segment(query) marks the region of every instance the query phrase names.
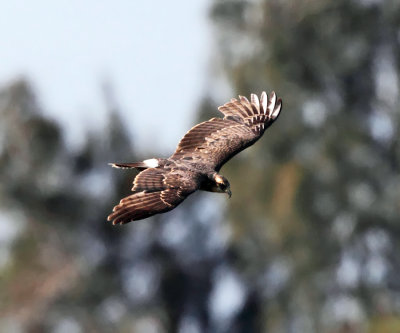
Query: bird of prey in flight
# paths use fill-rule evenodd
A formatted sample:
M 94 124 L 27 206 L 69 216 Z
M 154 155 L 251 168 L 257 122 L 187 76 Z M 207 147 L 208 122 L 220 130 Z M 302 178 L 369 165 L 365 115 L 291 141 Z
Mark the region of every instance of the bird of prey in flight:
M 226 178 L 218 173 L 221 167 L 236 154 L 253 144 L 262 136 L 264 132 L 278 117 L 281 110 L 282 102 L 273 91 L 269 98 L 264 91 L 259 99 L 256 94 L 251 94 L 250 102 L 246 97 L 241 96 L 219 107 L 218 110 L 223 113 L 224 118 L 213 118 L 197 125 L 190 129 L 181 140 L 173 155 L 168 158 L 154 158 L 132 163 L 109 163 L 115 168 L 135 168 L 140 172 L 134 180 L 132 189 L 133 193 L 123 199 L 113 208 L 113 212 L 107 218 L 114 224 L 124 224 L 129 222 L 146 218 L 156 214 L 167 212 L 173 209 L 192 193 L 198 190 L 227 193 L 231 197 L 230 184 Z

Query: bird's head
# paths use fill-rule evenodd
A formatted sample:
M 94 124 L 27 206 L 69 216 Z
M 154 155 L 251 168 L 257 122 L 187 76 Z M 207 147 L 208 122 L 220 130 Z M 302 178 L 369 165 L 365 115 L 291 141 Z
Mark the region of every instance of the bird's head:
M 230 198 L 232 194 L 232 193 L 230 189 L 230 184 L 228 180 L 223 176 L 219 174 L 214 174 L 214 178 L 213 176 L 216 186 L 217 184 L 217 192 L 227 193 L 229 196 Z

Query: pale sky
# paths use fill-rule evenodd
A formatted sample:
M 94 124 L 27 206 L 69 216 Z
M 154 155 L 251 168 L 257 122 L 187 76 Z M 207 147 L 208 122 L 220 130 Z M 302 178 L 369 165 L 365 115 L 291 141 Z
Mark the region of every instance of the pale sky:
M 195 123 L 195 111 L 205 89 L 208 66 L 210 59 L 211 38 L 207 12 L 210 0 L 182 1 L 136 1 L 130 0 L 109 1 L 47 0 L 27 1 L 0 1 L 0 86 L 5 85 L 19 77 L 26 77 L 33 85 L 40 104 L 46 113 L 60 120 L 66 126 L 68 142 L 75 144 L 80 142 L 85 128 L 92 126 L 99 128 L 103 125 L 106 115 L 101 86 L 105 80 L 111 82 L 125 121 L 130 128 L 136 149 L 147 142 L 151 142 L 153 150 L 168 153 L 173 151 L 179 139 Z

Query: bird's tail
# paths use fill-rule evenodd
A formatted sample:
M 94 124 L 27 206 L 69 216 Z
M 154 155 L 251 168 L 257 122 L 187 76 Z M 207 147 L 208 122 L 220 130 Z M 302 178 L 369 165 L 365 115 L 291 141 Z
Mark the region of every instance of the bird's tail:
M 141 171 L 146 169 L 150 166 L 147 165 L 143 162 L 135 162 L 131 163 L 109 163 L 112 167 L 117 168 L 126 169 L 130 169 L 134 168 Z

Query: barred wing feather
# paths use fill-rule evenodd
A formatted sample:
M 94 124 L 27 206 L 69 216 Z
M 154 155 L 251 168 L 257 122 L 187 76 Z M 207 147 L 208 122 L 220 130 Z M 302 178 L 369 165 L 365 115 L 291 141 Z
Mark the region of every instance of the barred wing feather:
M 281 99 L 277 99 L 276 94 L 272 92 L 270 98 L 263 92 L 260 100 L 256 94 L 251 94 L 251 102 L 245 97 L 239 95 L 239 99 L 234 99 L 218 108 L 224 114 L 224 118 L 213 118 L 195 126 L 187 132 L 180 142 L 175 152 L 170 158 L 177 160 L 180 159 L 192 159 L 212 164 L 216 172 L 232 157 L 255 142 L 262 136 L 264 132 L 277 118 L 280 112 L 282 103 Z

